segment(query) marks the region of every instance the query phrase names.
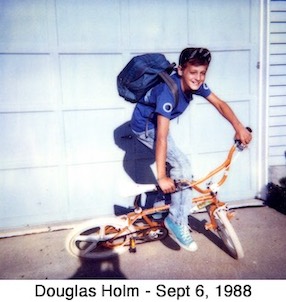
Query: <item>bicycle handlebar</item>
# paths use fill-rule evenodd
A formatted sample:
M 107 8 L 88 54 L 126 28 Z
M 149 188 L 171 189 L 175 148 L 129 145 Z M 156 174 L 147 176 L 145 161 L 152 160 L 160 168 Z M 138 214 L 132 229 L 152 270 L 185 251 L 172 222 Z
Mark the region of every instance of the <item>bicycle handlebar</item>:
M 217 184 L 219 188 L 223 183 L 224 183 L 228 175 L 228 171 L 230 167 L 232 160 L 233 155 L 236 149 L 240 150 L 238 151 L 242 151 L 247 147 L 239 140 L 235 140 L 235 144 L 233 145 L 229 151 L 226 159 L 222 164 L 202 178 L 196 181 L 192 181 L 187 179 L 178 180 L 174 180 L 176 188 L 176 192 L 190 188 L 193 188 L 201 193 L 207 193 L 211 192 L 211 188 L 205 189 L 203 189 L 198 186 L 199 185 L 216 174 L 224 170 L 225 170 L 225 172 L 220 180 Z M 157 184 L 156 187 L 157 191 L 162 192 L 161 188 Z M 247 130 L 251 133 L 252 133 L 252 129 L 250 127 L 246 127 Z

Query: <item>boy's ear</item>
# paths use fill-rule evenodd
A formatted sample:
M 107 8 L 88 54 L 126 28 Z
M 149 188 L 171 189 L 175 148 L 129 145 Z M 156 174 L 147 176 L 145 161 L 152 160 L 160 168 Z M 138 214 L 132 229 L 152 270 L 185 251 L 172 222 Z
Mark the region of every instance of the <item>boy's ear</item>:
M 183 71 L 182 66 L 179 65 L 177 68 L 177 72 L 180 77 L 181 75 L 182 77 L 183 73 L 182 69 Z

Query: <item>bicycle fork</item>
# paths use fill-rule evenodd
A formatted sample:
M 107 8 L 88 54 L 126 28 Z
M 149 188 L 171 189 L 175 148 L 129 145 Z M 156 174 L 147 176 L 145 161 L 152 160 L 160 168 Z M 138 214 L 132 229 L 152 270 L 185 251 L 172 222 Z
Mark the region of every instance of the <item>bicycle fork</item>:
M 217 216 L 217 212 L 222 210 L 227 212 L 227 216 L 230 221 L 235 215 L 235 212 L 233 211 L 229 211 L 226 204 L 223 202 L 219 201 L 215 195 L 213 197 L 212 195 L 212 200 L 211 204 L 207 205 L 206 208 L 210 218 L 210 222 L 206 223 L 205 225 L 205 229 L 208 230 L 214 231 L 215 230 L 218 228 L 217 221 L 218 217 Z

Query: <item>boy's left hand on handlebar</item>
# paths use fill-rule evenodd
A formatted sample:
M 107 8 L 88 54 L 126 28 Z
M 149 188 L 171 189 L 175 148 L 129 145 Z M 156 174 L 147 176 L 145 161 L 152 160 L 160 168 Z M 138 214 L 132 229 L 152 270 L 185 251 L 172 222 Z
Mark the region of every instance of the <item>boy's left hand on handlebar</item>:
M 248 145 L 251 141 L 252 139 L 252 135 L 250 129 L 251 128 L 245 128 L 243 127 L 236 131 L 235 138 L 235 140 L 237 140 L 241 142 L 244 146 Z

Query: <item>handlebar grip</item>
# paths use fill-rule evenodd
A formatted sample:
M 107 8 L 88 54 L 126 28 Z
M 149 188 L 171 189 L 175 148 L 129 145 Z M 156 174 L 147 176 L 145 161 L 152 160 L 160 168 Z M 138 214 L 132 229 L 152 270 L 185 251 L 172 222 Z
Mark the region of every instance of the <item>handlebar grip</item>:
M 252 129 L 250 127 L 246 127 L 247 130 L 251 133 L 252 133 Z

